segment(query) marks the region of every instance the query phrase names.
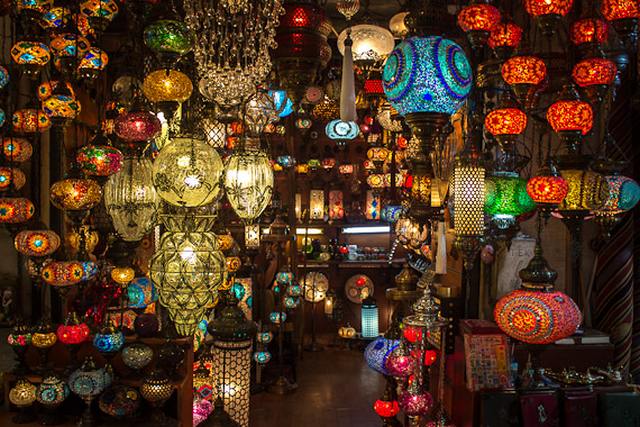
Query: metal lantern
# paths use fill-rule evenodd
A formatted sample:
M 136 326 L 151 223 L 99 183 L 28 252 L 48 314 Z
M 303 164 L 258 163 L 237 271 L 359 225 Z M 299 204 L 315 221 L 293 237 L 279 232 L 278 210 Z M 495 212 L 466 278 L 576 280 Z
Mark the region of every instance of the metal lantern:
M 165 417 L 166 417 L 161 409 L 162 405 L 173 395 L 174 388 L 166 374 L 160 370 L 156 370 L 144 379 L 140 389 L 140 393 L 145 400 L 150 403 L 153 409 L 151 422 L 156 425 L 162 425 Z
M 212 351 L 213 363 L 213 376 L 215 380 L 217 398 L 223 402 L 224 409 L 233 420 L 243 427 L 249 427 L 250 378 L 252 351 L 252 340 L 257 330 L 255 323 L 246 319 L 241 309 L 237 306 L 235 298 L 229 298 L 228 304 L 222 310 L 219 317 L 209 323 L 208 330 L 213 338 Z
M 106 211 L 110 215 L 115 229 L 124 241 L 139 241 L 149 232 L 155 222 L 159 201 L 152 179 L 152 162 L 146 158 L 131 157 L 124 160 L 121 170 L 109 178 L 104 188 L 104 199 Z
M 159 196 L 167 202 L 175 206 L 188 207 L 194 207 L 206 205 L 216 200 L 220 190 L 220 180 L 223 170 L 223 164 L 216 150 L 202 140 L 194 137 L 179 137 L 174 139 L 161 150 L 153 165 L 153 182 Z
M 273 192 L 274 180 L 273 172 L 267 154 L 263 151 L 255 149 L 235 151 L 228 159 L 224 173 L 224 186 L 227 197 L 236 214 L 243 220 L 250 222 L 260 216 L 269 203 Z

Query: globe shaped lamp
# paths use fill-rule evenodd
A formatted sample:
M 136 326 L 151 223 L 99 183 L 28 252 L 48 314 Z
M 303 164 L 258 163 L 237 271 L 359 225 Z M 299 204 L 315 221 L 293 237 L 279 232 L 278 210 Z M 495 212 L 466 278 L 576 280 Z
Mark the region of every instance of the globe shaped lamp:
M 26 411 L 26 409 L 32 405 L 36 400 L 36 386 L 26 379 L 19 379 L 9 391 L 8 397 L 10 403 L 18 408 L 20 412 L 12 417 L 12 422 L 16 424 L 23 424 L 32 422 L 35 418 L 33 414 Z
M 531 108 L 535 103 L 537 94 L 540 87 L 547 77 L 547 68 L 545 62 L 541 59 L 535 56 L 513 56 L 504 62 L 501 68 L 501 73 L 505 82 L 510 85 L 519 103 L 526 108 Z
M 12 162 L 22 162 L 26 161 L 30 159 L 33 152 L 33 148 L 31 144 L 27 140 L 23 138 L 18 138 L 8 137 L 2 139 L 2 153 L 6 159 Z
M 494 53 L 499 59 L 505 59 L 509 57 L 515 49 L 519 46 L 522 39 L 522 28 L 512 22 L 500 22 L 494 26 L 490 33 L 487 43 Z
M 604 43 L 608 37 L 608 24 L 604 20 L 596 18 L 585 18 L 577 20 L 571 25 L 570 34 L 571 41 L 580 48 L 585 46 L 589 47 L 595 45 Z
M 538 175 L 534 176 L 528 180 L 526 189 L 528 194 L 541 211 L 547 215 L 552 210 L 558 207 L 564 200 L 568 193 L 569 189 L 567 181 L 555 171 L 555 168 L 545 168 Z
M 96 29 L 101 32 L 106 30 L 108 26 L 117 15 L 119 11 L 119 7 L 115 0 L 86 0 L 80 3 L 80 11 L 83 15 L 87 16 L 91 27 Z
M 70 313 L 65 322 L 65 324 L 61 325 L 57 329 L 56 334 L 59 341 L 68 346 L 76 346 L 88 340 L 89 339 L 90 331 L 86 323 L 80 321 L 75 313 Z
M 165 117 L 171 117 L 179 105 L 185 101 L 191 96 L 193 89 L 193 85 L 190 78 L 185 74 L 177 70 L 161 69 L 152 72 L 146 76 L 143 82 L 142 89 L 143 93 L 148 100 L 157 104 L 161 111 L 165 112 Z
M 260 216 L 269 203 L 273 192 L 274 180 L 273 171 L 267 155 L 264 151 L 255 149 L 248 149 L 234 152 L 227 161 L 223 179 L 224 186 L 227 197 L 233 209 L 242 220 L 250 222 Z
M 69 387 L 73 393 L 77 395 L 85 401 L 86 408 L 82 416 L 81 426 L 90 426 L 94 425 L 93 415 L 91 411 L 91 403 L 93 399 L 102 393 L 112 383 L 112 374 L 104 368 L 97 368 L 92 358 L 88 357 L 83 363 L 81 367 L 72 373 L 69 378 Z
M 121 114 L 115 119 L 115 132 L 117 136 L 127 143 L 138 143 L 147 141 L 157 136 L 160 132 L 162 128 L 162 124 L 156 115 L 148 111 L 141 108 L 135 108 L 129 112 Z
M 56 232 L 51 230 L 25 230 L 18 233 L 14 239 L 14 246 L 16 250 L 24 256 L 33 257 L 45 257 L 53 254 L 60 246 L 61 241 L 60 238 Z
M 192 50 L 195 41 L 195 37 L 184 22 L 176 20 L 167 20 L 154 21 L 144 29 L 144 44 L 155 53 L 161 63 L 167 66 L 173 64 L 183 56 Z
M 593 102 L 601 100 L 606 92 L 609 86 L 614 83 L 617 73 L 617 66 L 613 61 L 602 56 L 597 56 L 584 59 L 575 64 L 572 71 L 572 77 L 574 82 L 580 87 L 584 89 L 587 94 L 588 99 Z
M 430 152 L 435 144 L 434 138 L 440 135 L 448 124 L 450 115 L 456 112 L 469 94 L 472 83 L 472 69 L 462 48 L 453 41 L 439 37 L 410 37 L 399 44 L 390 55 L 385 64 L 382 76 L 385 94 L 392 106 L 403 116 L 411 127 L 416 138 L 422 142 L 424 152 Z
M 102 195 L 102 190 L 99 184 L 95 180 L 80 178 L 68 178 L 55 182 L 50 189 L 50 195 L 51 203 L 57 208 L 66 211 L 87 211 L 93 208 L 101 201 Z
M 18 66 L 24 74 L 33 79 L 35 79 L 39 76 L 40 70 L 51 60 L 51 52 L 49 48 L 46 44 L 35 41 L 22 40 L 24 41 L 19 41 L 12 46 L 10 53 L 12 59 Z
M 573 85 L 569 84 L 565 86 L 555 102 L 549 106 L 546 114 L 547 120 L 554 132 L 556 132 L 567 148 L 568 153 L 580 153 L 582 137 L 591 131 L 594 119 L 594 115 L 593 110 L 589 103 L 580 100 L 578 93 Z
M 66 400 L 70 392 L 67 383 L 59 377 L 55 375 L 48 375 L 43 378 L 42 382 L 38 385 L 36 393 L 36 400 L 43 407 L 45 412 L 43 417 L 43 421 L 50 425 L 61 422 L 59 417 L 55 410 Z
M 176 137 L 161 150 L 153 165 L 153 182 L 158 195 L 167 202 L 175 206 L 188 207 L 194 207 L 206 205 L 214 201 L 220 192 L 220 178 L 223 172 L 223 165 L 219 155 L 215 149 L 202 140 L 194 137 Z
M 563 16 L 567 15 L 571 8 L 574 0 L 524 0 L 526 11 L 536 19 L 544 35 L 550 36 L 555 34 L 556 26 Z
M 19 134 L 32 134 L 46 132 L 51 126 L 51 122 L 48 116 L 41 109 L 27 108 L 15 110 L 12 116 L 12 129 Z
M 100 72 L 104 70 L 108 64 L 109 60 L 108 54 L 101 49 L 92 46 L 84 55 L 78 65 L 77 71 L 80 77 L 90 80 L 94 80 L 98 78 Z
M 433 398 L 429 392 L 423 391 L 419 381 L 413 381 L 405 391 L 399 396 L 399 404 L 405 414 L 410 417 L 420 417 L 425 415 L 433 408 Z
M 21 170 L 17 168 L 5 167 L 0 167 L 0 192 L 5 191 L 11 188 L 15 190 L 20 190 L 24 186 L 26 182 L 26 178 L 25 174 Z
M 147 345 L 142 343 L 134 343 L 124 347 L 121 354 L 123 363 L 129 368 L 133 370 L 135 375 L 139 375 L 140 371 L 150 364 L 154 355 L 153 349 Z
M 492 176 L 488 177 L 485 182 L 486 187 L 485 210 L 487 214 L 492 216 L 493 221 L 499 229 L 506 229 L 515 224 L 516 217 L 534 210 L 536 206 L 526 190 L 527 181 L 521 178 L 515 172 L 497 172 Z
M 602 15 L 614 28 L 617 34 L 622 37 L 624 42 L 634 44 L 638 33 L 638 17 L 640 14 L 640 5 L 636 2 L 632 0 L 602 0 L 600 11 Z
M 165 402 L 172 396 L 174 387 L 165 373 L 160 370 L 156 370 L 144 379 L 140 389 L 140 393 L 145 400 L 155 409 L 152 412 L 152 421 L 158 425 L 162 425 L 163 421 L 165 417 L 164 412 L 160 409 Z
M 391 32 L 385 28 L 369 24 L 360 24 L 348 28 L 344 30 L 339 34 L 337 44 L 340 52 L 344 57 L 345 49 L 345 41 L 347 37 L 347 33 L 350 33 L 350 37 L 353 43 L 351 48 L 354 61 L 356 65 L 365 66 L 380 63 L 391 53 L 395 45 L 393 36 Z
M 507 107 L 505 108 L 498 108 L 489 112 L 485 118 L 485 129 L 495 137 L 497 141 L 501 144 L 501 148 L 506 149 L 508 145 L 513 143 L 518 136 L 525 132 L 527 124 L 527 114 L 519 108 Z
M 76 33 L 61 33 L 52 38 L 49 45 L 54 58 L 54 64 L 57 69 L 66 76 L 72 76 L 79 59 L 82 58 L 91 45 L 88 39 Z
M 605 175 L 604 179 L 607 185 L 608 191 L 608 195 L 602 208 L 595 210 L 596 221 L 602 228 L 606 237 L 610 237 L 614 228 L 620 221 L 624 213 L 634 208 L 640 199 L 640 187 L 637 182 L 632 179 L 614 172 L 613 174 Z
M 27 368 L 25 361 L 26 352 L 32 341 L 32 335 L 31 330 L 25 323 L 18 322 L 11 330 L 7 337 L 7 342 L 11 347 L 16 355 L 18 364 L 15 369 L 15 373 L 25 372 Z
M 457 17 L 457 21 L 458 25 L 467 35 L 471 44 L 475 48 L 479 48 L 487 42 L 491 32 L 500 21 L 501 17 L 499 10 L 494 6 L 490 4 L 477 2 L 469 5 L 462 8 Z
M 99 332 L 94 335 L 93 342 L 93 346 L 102 354 L 108 357 L 112 357 L 114 355 L 124 346 L 125 340 L 124 334 L 120 331 L 111 326 L 107 326 L 102 328 Z
M 389 339 L 383 336 L 379 336 L 365 347 L 364 357 L 367 364 L 370 368 L 379 373 L 385 375 L 389 375 L 386 364 L 388 358 L 393 351 L 399 344 L 399 340 Z
M 77 151 L 76 160 L 82 171 L 88 176 L 107 177 L 116 173 L 121 170 L 123 157 L 122 153 L 116 148 L 110 145 L 96 145 L 103 138 L 95 138 L 91 143 L 82 147 Z
M 0 223 L 9 224 L 18 224 L 27 222 L 28 220 L 32 218 L 35 212 L 35 208 L 33 204 L 29 199 L 20 197 L 0 197 Z

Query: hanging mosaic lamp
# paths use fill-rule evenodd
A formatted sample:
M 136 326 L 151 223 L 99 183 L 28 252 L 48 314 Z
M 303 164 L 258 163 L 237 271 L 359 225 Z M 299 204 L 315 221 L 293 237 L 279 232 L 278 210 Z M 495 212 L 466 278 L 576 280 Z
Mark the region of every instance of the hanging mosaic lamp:
M 52 261 L 44 266 L 41 272 L 41 277 L 44 282 L 58 290 L 62 290 L 70 286 L 80 283 L 84 278 L 84 268 L 81 262 L 75 261 Z
M 104 70 L 108 64 L 109 60 L 108 54 L 103 50 L 92 46 L 83 56 L 78 66 L 77 70 L 80 77 L 90 80 L 94 80 L 98 78 L 100 72 Z
M 593 125 L 594 116 L 592 108 L 590 104 L 580 100 L 579 96 L 575 88 L 572 84 L 567 84 L 563 88 L 556 101 L 549 106 L 546 115 L 548 121 L 554 132 L 556 132 L 562 141 L 566 146 L 569 153 L 578 153 L 581 149 L 581 145 L 582 137 L 590 131 Z
M 165 112 L 165 117 L 171 117 L 179 105 L 185 101 L 191 96 L 193 89 L 193 85 L 190 78 L 185 74 L 179 71 L 170 69 L 161 69 L 149 73 L 144 79 L 142 87 L 142 91 L 146 98 L 150 101 L 157 104 L 161 111 Z
M 607 199 L 608 193 L 608 186 L 606 181 L 602 175 L 591 170 L 575 169 L 560 169 L 561 176 L 566 180 L 568 187 L 568 193 L 558 209 L 559 214 L 563 217 L 583 217 L 587 215 L 592 211 L 602 208 Z
M 90 26 L 101 32 L 105 31 L 111 22 L 117 15 L 119 11 L 118 4 L 113 0 L 84 0 L 80 5 L 80 13 L 88 17 Z
M 203 206 L 211 203 L 216 199 L 220 191 L 220 178 L 223 172 L 223 164 L 216 150 L 201 139 L 189 136 L 172 138 L 170 143 L 164 146 L 155 160 L 153 166 L 153 180 L 156 191 L 161 198 L 174 206 L 189 207 Z
M 571 25 L 570 34 L 571 41 L 578 47 L 584 47 L 585 45 L 588 47 L 599 44 L 603 44 L 607 40 L 609 31 L 607 22 L 601 19 L 595 18 L 584 18 L 576 21 Z
M 636 181 L 628 177 L 621 175 L 617 168 L 609 168 L 609 170 L 603 172 L 608 191 L 606 201 L 602 207 L 594 211 L 596 221 L 603 229 L 605 237 L 610 238 L 613 230 L 622 218 L 624 213 L 629 211 L 635 207 L 640 199 L 640 187 Z
M 25 230 L 18 233 L 14 239 L 14 246 L 16 250 L 24 256 L 33 257 L 45 257 L 53 254 L 60 246 L 61 241 L 60 238 L 56 232 L 51 230 Z
M 26 177 L 24 173 L 20 169 L 16 168 L 4 167 L 0 167 L 0 192 L 7 190 L 11 188 L 15 190 L 19 190 L 25 185 L 26 181 Z
M 162 124 L 156 115 L 149 111 L 144 109 L 140 106 L 135 106 L 131 111 L 121 114 L 116 118 L 115 125 L 115 132 L 117 136 L 127 143 L 141 143 L 155 138 L 162 131 Z
M 0 200 L 0 223 L 9 224 L 18 224 L 27 222 L 28 220 L 32 218 L 35 212 L 35 208 L 33 204 L 29 199 L 20 197 L 2 197 Z
M 259 90 L 244 104 L 244 114 L 243 118 L 246 129 L 247 136 L 251 138 L 259 138 L 266 126 L 278 120 L 279 116 L 274 100 L 267 92 Z
M 525 0 L 524 3 L 526 11 L 535 18 L 544 36 L 551 36 L 555 34 L 557 23 L 565 16 L 569 13 L 573 4 L 573 0 Z
M 462 8 L 457 17 L 458 26 L 466 33 L 471 45 L 475 48 L 479 48 L 487 42 L 491 32 L 500 21 L 501 17 L 499 10 L 494 5 L 478 2 L 476 2 Z
M 85 174 L 90 176 L 107 177 L 116 173 L 122 168 L 123 155 L 119 150 L 110 145 L 102 145 L 101 143 L 109 144 L 110 140 L 102 135 L 98 135 L 87 145 L 80 148 L 76 154 L 76 161 L 80 168 Z
M 235 151 L 228 159 L 224 173 L 223 182 L 227 197 L 232 207 L 238 216 L 245 221 L 251 222 L 260 216 L 271 200 L 274 184 L 274 175 L 267 155 L 264 151 L 255 149 Z
M 584 89 L 589 100 L 594 104 L 603 99 L 608 89 L 614 82 L 618 71 L 615 62 L 606 58 L 600 51 L 601 55 L 584 59 L 576 63 L 572 71 L 572 77 L 574 82 L 580 87 Z
M 517 216 L 530 212 L 537 207 L 526 191 L 527 181 L 523 179 L 515 172 L 494 172 L 494 174 L 486 179 L 485 183 L 486 187 L 485 212 L 492 217 L 492 220 L 499 229 L 505 229 L 515 224 Z
M 79 61 L 89 49 L 91 45 L 88 39 L 80 35 L 73 33 L 62 33 L 51 39 L 50 46 L 55 68 L 66 76 L 72 76 Z
M 550 344 L 558 340 L 574 334 L 582 321 L 582 316 L 580 310 L 570 297 L 563 293 L 553 289 L 553 284 L 557 277 L 557 273 L 551 269 L 542 254 L 542 250 L 539 240 L 535 249 L 534 256 L 526 268 L 520 271 L 519 275 L 522 280 L 521 288 L 510 292 L 498 301 L 494 309 L 494 318 L 501 330 L 514 339 L 531 344 Z
M 104 200 L 106 210 L 112 220 L 113 226 L 120 237 L 126 241 L 140 241 L 151 229 L 155 221 L 160 200 L 153 185 L 152 162 L 146 157 L 129 157 L 123 160 L 122 167 L 119 172 L 111 176 L 104 187 Z
M 32 41 L 20 41 L 12 46 L 10 53 L 13 60 L 24 74 L 33 79 L 35 79 L 39 76 L 40 70 L 51 60 L 51 52 L 48 46 L 40 42 Z
M 2 151 L 5 158 L 11 162 L 24 162 L 30 159 L 33 153 L 33 148 L 26 138 L 5 137 L 2 141 Z
M 13 131 L 19 134 L 29 134 L 42 133 L 46 131 L 52 126 L 49 118 L 41 109 L 25 108 L 14 111 L 12 118 L 12 127 Z
M 339 119 L 336 119 L 331 121 L 326 125 L 325 129 L 325 133 L 330 140 L 341 141 L 349 141 L 354 139 L 360 134 L 360 130 L 357 124 L 352 121 L 346 122 Z
M 613 27 L 618 34 L 625 41 L 634 46 L 637 40 L 638 30 L 638 18 L 640 15 L 640 6 L 636 0 L 602 0 L 600 11 L 602 15 Z
M 516 24 L 510 21 L 497 23 L 491 31 L 487 43 L 494 53 L 499 59 L 505 59 L 511 56 L 514 50 L 520 45 L 522 38 L 522 28 Z
M 504 62 L 501 68 L 501 73 L 505 82 L 510 85 L 517 99 L 525 109 L 530 108 L 535 104 L 537 94 L 540 88 L 547 76 L 547 68 L 545 62 L 541 59 L 535 56 L 514 56 Z
M 164 19 L 156 21 L 144 28 L 144 42 L 147 47 L 155 53 L 160 62 L 168 67 L 175 63 L 183 56 L 192 50 L 195 42 L 194 36 L 185 23 L 180 21 Z
M 53 90 L 50 96 L 42 100 L 42 109 L 49 118 L 54 126 L 59 126 L 63 127 L 68 125 L 77 117 L 81 110 L 81 105 L 68 85 L 59 83 L 53 86 Z
M 527 183 L 527 192 L 533 201 L 537 205 L 540 210 L 547 213 L 556 208 L 563 202 L 568 193 L 569 189 L 567 181 L 557 173 L 556 168 L 552 165 L 542 169 L 537 175 L 530 178 Z
M 97 182 L 91 179 L 77 178 L 67 178 L 56 182 L 50 187 L 50 196 L 51 202 L 56 208 L 67 211 L 84 211 L 89 210 L 96 206 L 100 201 L 102 197 L 102 188 Z
M 486 129 L 500 144 L 504 151 L 508 145 L 513 144 L 518 136 L 524 133 L 528 121 L 526 113 L 519 108 L 511 107 L 493 109 L 486 115 L 484 123 Z
M 80 321 L 75 313 L 70 313 L 67 317 L 66 322 L 58 327 L 56 333 L 58 341 L 66 345 L 77 345 L 89 340 L 90 330 L 86 323 Z

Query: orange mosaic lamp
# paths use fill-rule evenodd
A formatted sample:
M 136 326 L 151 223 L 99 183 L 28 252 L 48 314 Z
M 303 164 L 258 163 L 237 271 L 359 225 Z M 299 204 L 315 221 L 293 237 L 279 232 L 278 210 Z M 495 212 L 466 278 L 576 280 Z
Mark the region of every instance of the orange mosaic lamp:
M 485 129 L 495 137 L 503 149 L 509 142 L 514 142 L 516 137 L 525 131 L 527 124 L 527 114 L 519 108 L 508 107 L 506 108 L 500 108 L 490 111 L 485 118 Z
M 547 120 L 553 130 L 567 146 L 568 153 L 578 153 L 582 137 L 588 133 L 592 129 L 594 117 L 592 108 L 589 103 L 580 100 L 579 96 L 573 84 L 566 84 L 563 89 L 557 100 L 549 106 L 546 115 Z
M 551 211 L 555 209 L 563 202 L 567 195 L 569 190 L 568 182 L 558 173 L 554 165 L 550 162 L 549 166 L 543 168 L 537 175 L 530 178 L 527 183 L 526 190 L 528 194 L 544 215 L 548 217 Z
M 547 68 L 545 62 L 541 59 L 535 56 L 528 56 L 514 56 L 503 63 L 501 70 L 502 77 L 506 83 L 510 85 L 517 99 L 525 108 L 529 108 L 533 106 L 538 90 L 545 80 L 547 76 Z
M 603 99 L 604 96 L 609 87 L 614 83 L 618 71 L 615 62 L 603 56 L 587 58 L 580 61 L 573 67 L 572 76 L 574 82 L 579 86 L 584 89 L 587 95 L 588 99 L 594 103 Z
M 586 18 L 575 21 L 571 26 L 570 35 L 572 43 L 579 47 L 585 45 L 603 44 L 607 40 L 608 36 L 608 25 L 606 21 L 596 18 Z
M 556 28 L 562 18 L 568 14 L 573 4 L 573 0 L 525 0 L 524 2 L 526 11 L 535 18 L 544 35 L 549 36 L 555 34 Z
M 55 231 L 49 230 L 25 230 L 18 233 L 14 240 L 14 247 L 22 255 L 30 257 L 45 257 L 51 255 L 60 247 L 61 239 Z
M 46 131 L 52 126 L 49 117 L 40 109 L 26 108 L 14 111 L 12 118 L 12 127 L 13 131 L 19 134 L 29 134 L 42 133 Z
M 601 3 L 601 14 L 614 28 L 620 37 L 634 45 L 637 40 L 638 30 L 638 18 L 640 15 L 640 5 L 637 0 L 603 0 Z
M 458 25 L 467 35 L 472 46 L 479 47 L 487 43 L 491 30 L 500 22 L 501 16 L 499 11 L 495 6 L 484 3 L 474 3 L 463 8 L 457 16 L 457 21 Z
M 491 31 L 487 43 L 497 57 L 501 59 L 505 59 L 509 57 L 514 50 L 516 48 L 520 45 L 522 38 L 522 28 L 513 22 L 500 22 Z
M 27 222 L 28 220 L 32 218 L 35 212 L 35 208 L 33 204 L 29 199 L 20 197 L 4 197 L 0 199 L 0 223 L 9 224 L 19 224 Z

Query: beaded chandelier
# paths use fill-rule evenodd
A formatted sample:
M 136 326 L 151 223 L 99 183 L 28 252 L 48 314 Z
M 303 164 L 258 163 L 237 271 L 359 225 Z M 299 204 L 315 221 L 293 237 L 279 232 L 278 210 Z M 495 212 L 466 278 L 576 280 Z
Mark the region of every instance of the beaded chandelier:
M 195 0 L 184 3 L 187 24 L 196 36 L 194 51 L 200 80 L 199 89 L 203 96 L 223 106 L 235 106 L 254 92 L 257 85 L 266 78 L 271 69 L 269 49 L 276 47 L 274 39 L 279 17 L 284 11 L 279 0 L 234 1 Z

